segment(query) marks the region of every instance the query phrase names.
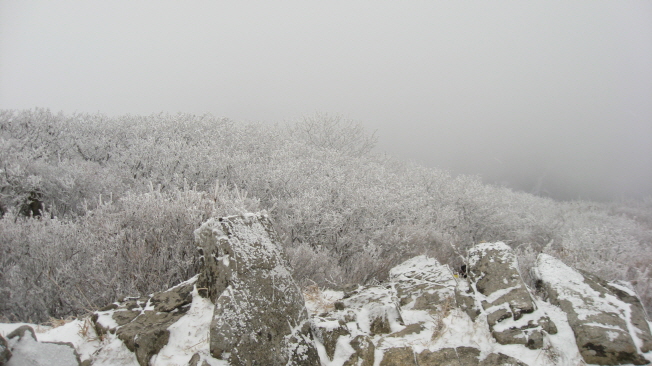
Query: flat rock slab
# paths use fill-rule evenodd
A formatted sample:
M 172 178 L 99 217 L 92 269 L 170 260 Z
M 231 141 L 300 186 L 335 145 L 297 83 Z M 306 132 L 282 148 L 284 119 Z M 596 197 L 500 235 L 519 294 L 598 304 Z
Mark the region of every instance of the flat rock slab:
M 210 328 L 210 350 L 213 357 L 229 361 L 231 365 L 319 365 L 319 358 L 310 333 L 310 325 L 302 293 L 292 278 L 287 264 L 281 253 L 279 242 L 270 220 L 264 215 L 249 214 L 209 220 L 195 231 L 196 241 L 202 254 L 202 270 L 199 276 L 198 287 L 205 288 L 208 296 L 216 304 Z
M 567 314 L 569 323 L 573 330 L 580 353 L 586 362 L 590 364 L 607 365 L 626 364 L 645 365 L 649 363 L 640 353 L 650 349 L 650 331 L 645 320 L 643 308 L 634 293 L 621 286 L 612 285 L 594 276 L 574 270 L 557 259 L 545 254 L 539 254 L 533 273 L 538 282 L 538 287 L 546 293 L 551 303 L 558 306 Z

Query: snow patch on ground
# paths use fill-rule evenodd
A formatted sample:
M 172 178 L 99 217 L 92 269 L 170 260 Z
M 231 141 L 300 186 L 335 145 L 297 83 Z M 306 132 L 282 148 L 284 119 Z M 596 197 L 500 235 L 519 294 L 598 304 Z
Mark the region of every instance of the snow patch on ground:
M 93 366 L 139 366 L 138 362 L 134 353 L 129 350 L 122 341 L 113 334 L 110 333 L 105 335 L 100 348 L 97 353 L 93 357 Z
M 170 332 L 170 337 L 166 346 L 161 349 L 157 355 L 153 356 L 150 362 L 151 366 L 162 366 L 185 365 L 189 362 L 192 356 L 196 353 L 211 366 L 227 366 L 228 362 L 211 358 L 209 346 L 209 335 L 214 305 L 209 299 L 203 298 L 197 293 L 197 288 L 195 287 L 192 293 L 193 299 L 191 307 L 186 314 L 168 328 Z
M 58 327 L 50 327 L 24 323 L 0 324 L 0 333 L 5 336 L 12 331 L 22 325 L 28 325 L 34 328 L 38 342 L 68 342 L 73 344 L 82 361 L 92 358 L 94 366 L 139 366 L 136 357 L 116 335 L 110 333 L 98 338 L 90 319 L 86 318 L 72 321 Z M 212 358 L 209 351 L 209 329 L 212 318 L 214 306 L 210 300 L 199 296 L 195 287 L 192 293 L 193 299 L 191 307 L 186 314 L 168 328 L 170 332 L 170 338 L 167 345 L 149 361 L 151 366 L 166 366 L 187 365 L 191 357 L 197 352 L 201 358 L 199 364 L 205 361 L 211 366 L 229 366 L 228 362 Z M 113 311 L 101 312 L 102 324 L 111 324 Z M 27 355 L 28 359 L 41 356 L 35 355 Z

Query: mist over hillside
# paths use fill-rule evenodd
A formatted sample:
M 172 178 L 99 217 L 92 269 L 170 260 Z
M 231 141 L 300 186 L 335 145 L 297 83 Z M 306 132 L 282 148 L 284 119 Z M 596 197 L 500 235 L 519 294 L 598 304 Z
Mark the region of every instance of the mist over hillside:
M 378 151 L 452 174 L 479 174 L 485 182 L 559 200 L 598 200 L 642 199 L 652 193 L 652 2 L 636 0 L 589 0 L 512 2 L 486 0 L 453 2 L 442 0 L 401 2 L 345 1 L 310 2 L 295 0 L 276 2 L 146 0 L 113 2 L 31 0 L 0 2 L 0 109 L 49 108 L 54 111 L 102 113 L 119 118 L 122 114 L 149 115 L 160 111 L 206 113 L 241 121 L 291 121 L 316 111 L 336 112 L 361 123 L 370 131 L 378 131 Z
M 591 271 L 606 279 L 630 280 L 647 306 L 652 311 L 652 282 L 650 278 L 652 255 L 652 198 L 628 202 L 559 201 L 482 183 L 480 176 L 452 175 L 446 171 L 405 162 L 373 151 L 377 137 L 355 123 L 335 115 L 315 114 L 289 124 L 242 123 L 209 115 L 171 114 L 107 116 L 102 114 L 55 114 L 46 109 L 0 110 L 0 198 L 3 214 L 0 226 L 0 316 L 12 321 L 24 320 L 43 321 L 50 317 L 63 317 L 91 310 L 126 295 L 135 296 L 165 289 L 195 275 L 198 266 L 193 231 L 209 217 L 265 210 L 273 220 L 297 280 L 302 284 L 333 285 L 374 282 L 385 279 L 389 268 L 413 255 L 428 254 L 456 267 L 463 263 L 467 248 L 484 241 L 503 241 L 516 251 L 524 278 L 530 281 L 529 270 L 538 253 L 548 253 L 574 267 Z

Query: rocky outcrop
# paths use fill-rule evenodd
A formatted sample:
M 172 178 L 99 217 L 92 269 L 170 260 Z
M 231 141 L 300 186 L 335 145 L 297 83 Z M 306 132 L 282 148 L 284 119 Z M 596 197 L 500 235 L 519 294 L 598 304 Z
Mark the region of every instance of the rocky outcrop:
M 199 286 L 207 288 L 209 298 L 216 304 L 210 328 L 210 352 L 215 358 L 229 361 L 233 365 L 319 365 L 319 360 L 311 339 L 310 324 L 301 292 L 293 279 L 286 263 L 281 254 L 276 235 L 268 218 L 264 216 L 247 215 L 209 220 L 196 231 L 197 242 L 202 252 L 203 269 L 198 280 Z
M 33 329 L 29 326 L 23 325 L 10 332 L 7 336 L 6 347 L 10 350 L 9 357 L 5 354 L 5 361 L 0 363 L 0 365 L 15 366 L 78 366 L 81 364 L 79 355 L 72 344 L 64 342 L 39 342 Z
M 190 353 L 182 362 L 194 365 L 213 364 L 219 360 L 227 361 L 231 365 L 298 365 L 319 365 L 319 357 L 312 339 L 309 320 L 302 294 L 292 278 L 286 262 L 282 256 L 277 237 L 267 216 L 250 214 L 209 220 L 194 233 L 201 256 L 201 269 L 197 276 L 168 290 L 140 298 L 127 298 L 106 307 L 95 313 L 92 318 L 97 334 L 117 338 L 130 351 L 141 366 L 165 364 L 162 360 L 173 357 L 173 350 L 191 332 L 197 334 L 198 344 L 189 344 L 186 349 L 199 349 L 201 352 Z M 206 322 L 188 330 L 191 315 L 197 321 Z M 206 302 L 212 303 L 208 319 L 202 313 L 206 307 Z M 173 328 L 177 333 L 177 341 L 171 340 L 175 335 Z
M 581 354 L 585 361 L 590 364 L 608 365 L 625 364 L 645 365 L 650 362 L 641 354 L 652 350 L 652 338 L 643 307 L 633 291 L 624 286 L 607 282 L 591 274 L 574 270 L 557 259 L 545 254 L 540 254 L 533 272 L 539 287 L 547 296 L 551 303 L 558 306 L 566 313 Z
M 582 274 L 587 288 L 595 288 L 593 296 L 604 300 L 581 300 L 588 303 L 604 302 L 617 303 L 620 310 L 611 312 L 604 306 L 593 309 L 584 323 L 575 323 L 582 311 L 572 309 L 580 300 L 559 300 L 562 290 L 547 286 L 549 273 L 556 273 L 557 269 L 547 269 L 547 264 L 540 260 L 540 282 L 549 295 L 550 303 L 534 295 L 521 278 L 516 257 L 505 243 L 484 243 L 469 249 L 467 278 L 456 274 L 433 258 L 417 256 L 391 269 L 388 282 L 380 285 L 361 287 L 347 291 L 324 290 L 320 308 L 312 306 L 312 328 L 322 360 L 327 364 L 362 365 L 520 365 L 566 365 L 586 363 L 608 365 L 631 363 L 648 365 L 651 339 L 647 318 L 639 300 L 633 292 L 621 284 L 609 283 L 589 274 Z M 620 336 L 630 334 L 629 343 L 639 345 L 616 350 Z M 620 321 L 630 325 L 619 331 L 614 328 Z M 324 299 L 331 299 L 332 307 L 324 306 Z M 602 354 L 619 355 L 609 358 L 597 358 Z M 568 314 L 567 319 L 556 306 Z M 561 274 L 568 280 L 574 277 Z M 559 324 L 564 332 L 560 335 Z
M 545 333 L 554 334 L 558 331 L 553 322 L 544 314 L 538 311 L 531 295 L 519 273 L 517 259 L 510 247 L 503 243 L 484 243 L 476 246 L 469 251 L 468 262 L 468 276 L 471 289 L 475 292 L 476 301 L 480 303 L 482 310 L 486 315 L 487 322 L 494 338 L 501 344 L 522 344 L 532 349 L 539 349 L 543 347 L 543 340 Z
M 355 365 L 471 365 L 527 365 L 520 360 L 503 354 L 490 352 L 481 357 L 481 349 L 460 345 L 456 347 L 437 347 L 437 341 L 448 342 L 444 335 L 446 331 L 444 321 L 451 313 L 464 314 L 457 307 L 456 292 L 462 284 L 469 286 L 465 279 L 457 279 L 448 266 L 441 264 L 433 258 L 419 256 L 406 261 L 390 270 L 390 279 L 388 283 L 378 286 L 360 287 L 353 291 L 343 292 L 330 311 L 313 315 L 313 333 L 318 341 L 322 359 L 333 364 Z M 472 294 L 468 297 L 473 302 L 477 301 L 476 295 Z
M 115 334 L 135 356 L 141 366 L 148 366 L 151 358 L 158 353 L 169 342 L 170 334 L 168 328 L 188 312 L 193 298 L 192 293 L 198 277 L 192 279 L 163 292 L 156 293 L 150 296 L 138 298 L 128 298 L 108 306 L 93 314 L 92 319 L 95 325 L 97 334 L 102 335 L 109 333 Z

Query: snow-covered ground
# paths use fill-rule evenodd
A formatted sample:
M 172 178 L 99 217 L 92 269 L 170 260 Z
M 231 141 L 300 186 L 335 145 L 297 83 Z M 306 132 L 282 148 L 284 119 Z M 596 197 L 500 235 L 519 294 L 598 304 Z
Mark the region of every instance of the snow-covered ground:
M 6 337 L 10 332 L 22 325 L 29 325 L 34 329 L 38 342 L 69 342 L 73 344 L 82 361 L 92 358 L 94 366 L 138 366 L 135 354 L 127 349 L 123 342 L 110 332 L 99 338 L 90 319 L 86 318 L 79 320 L 74 320 L 57 327 L 45 326 L 23 323 L 0 324 L 0 334 Z M 170 366 L 187 365 L 193 355 L 197 352 L 210 366 L 225 366 L 229 363 L 211 357 L 209 351 L 208 334 L 214 306 L 211 301 L 199 296 L 196 287 L 193 292 L 193 299 L 191 307 L 186 314 L 168 328 L 170 332 L 170 338 L 167 345 L 157 355 L 153 356 L 150 362 L 151 366 Z M 46 365 L 57 366 L 56 360 L 50 360 Z M 17 359 L 12 358 L 6 366 L 13 366 L 12 362 L 17 363 Z
M 556 325 L 557 333 L 546 335 L 543 349 L 532 350 L 522 345 L 504 345 L 497 343 L 487 327 L 486 314 L 482 312 L 474 322 L 466 312 L 455 306 L 450 306 L 444 311 L 435 313 L 424 310 L 415 310 L 408 306 L 398 307 L 403 324 L 390 319 L 391 334 L 372 334 L 369 329 L 370 313 L 389 304 L 389 297 L 383 297 L 395 290 L 396 283 L 390 282 L 381 286 L 366 288 L 365 292 L 375 299 L 375 308 L 353 302 L 351 309 L 355 312 L 355 319 L 345 324 L 350 334 L 342 336 L 338 339 L 333 358 L 328 357 L 325 347 L 316 338 L 316 346 L 323 366 L 341 366 L 355 352 L 349 342 L 358 335 L 369 336 L 375 347 L 375 366 L 379 366 L 385 350 L 392 348 L 410 347 L 417 353 L 428 350 L 433 352 L 444 348 L 471 347 L 480 350 L 480 359 L 494 353 L 501 353 L 519 360 L 531 366 L 577 366 L 586 365 L 578 350 L 573 331 L 569 325 L 567 315 L 558 307 L 535 296 L 534 300 L 539 312 L 545 313 Z M 94 366 L 139 366 L 135 356 L 113 333 L 98 337 L 90 319 L 86 318 L 71 321 L 57 327 L 20 323 L 0 324 L 0 334 L 6 336 L 21 325 L 31 325 L 39 342 L 71 342 L 82 360 L 92 359 Z M 199 296 L 195 286 L 191 307 L 186 314 L 168 328 L 170 332 L 169 342 L 149 363 L 154 366 L 187 365 L 193 355 L 197 354 L 211 366 L 227 366 L 228 362 L 212 358 L 209 351 L 209 331 L 214 305 L 209 300 Z M 332 312 L 337 302 L 343 300 L 345 294 L 341 291 L 323 290 L 314 287 L 306 298 L 306 308 L 311 316 Z M 454 286 L 463 287 L 468 285 L 465 278 L 456 277 Z M 24 365 L 12 357 L 7 366 Z M 566 282 L 574 278 L 570 275 L 564 275 L 560 270 L 560 274 Z M 322 318 L 321 329 L 329 329 L 328 325 Z M 332 323 L 333 330 L 341 325 L 335 319 Z M 402 333 L 410 324 L 415 331 Z M 645 357 L 652 362 L 652 352 L 648 352 Z M 55 359 L 46 365 L 58 366 Z M 14 337 L 9 346 L 16 346 Z M 104 316 L 110 318 L 112 314 L 106 313 L 99 320 Z M 422 267 L 428 267 L 430 263 L 423 263 Z M 29 341 L 22 346 L 29 348 Z

